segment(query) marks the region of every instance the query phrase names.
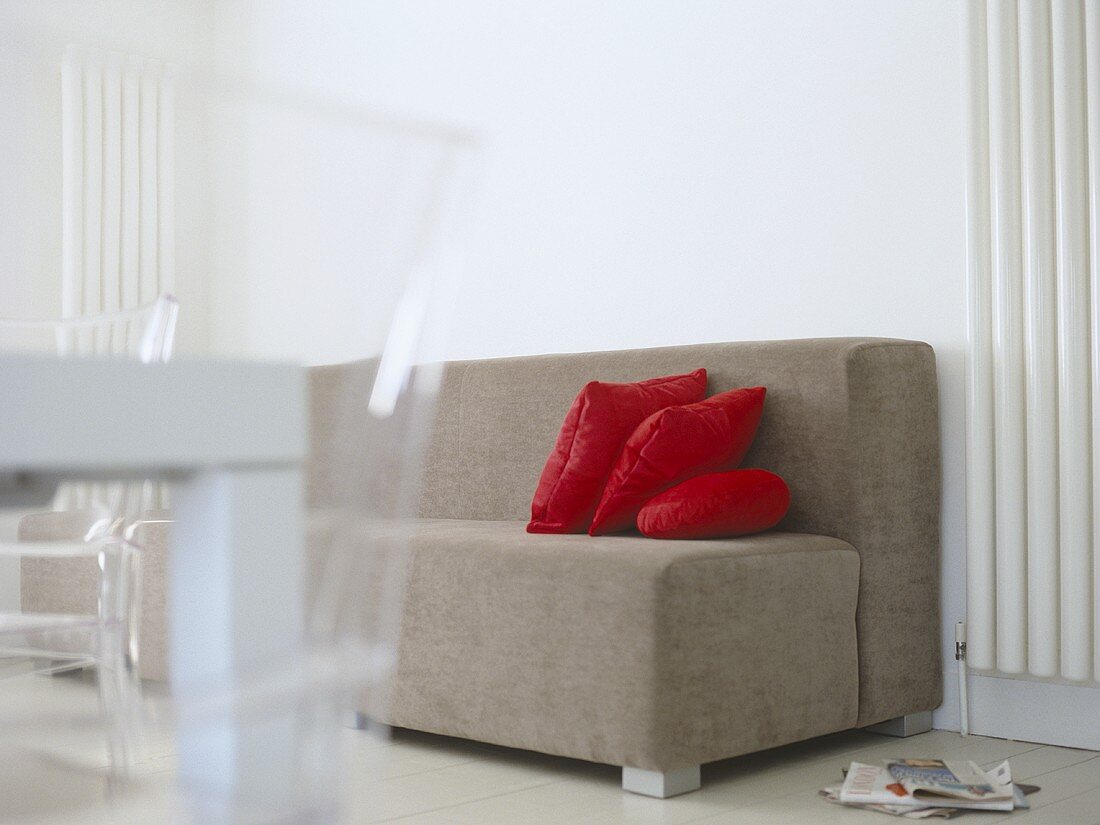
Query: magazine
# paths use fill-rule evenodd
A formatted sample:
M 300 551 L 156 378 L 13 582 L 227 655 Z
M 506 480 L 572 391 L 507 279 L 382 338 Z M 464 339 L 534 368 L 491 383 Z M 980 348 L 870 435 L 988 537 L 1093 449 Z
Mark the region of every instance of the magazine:
M 1011 786 L 998 783 L 973 762 L 950 762 L 932 759 L 887 760 L 886 768 L 893 779 L 899 784 L 916 800 L 928 803 L 941 801 L 953 804 L 960 802 L 977 803 L 994 810 L 1012 810 L 1013 793 Z
M 839 798 L 841 786 L 830 786 L 820 790 L 819 794 L 829 801 L 851 807 L 880 812 L 890 815 L 913 819 L 926 819 L 935 818 L 946 819 L 951 818 L 959 813 L 958 809 L 937 807 L 882 804 L 842 803 Z
M 921 804 L 912 798 L 902 785 L 897 782 L 883 766 L 854 762 L 850 766 L 839 794 L 839 801 L 846 804 L 905 805 L 914 805 Z
M 936 818 L 949 818 L 964 810 L 991 810 L 1008 811 L 1029 806 L 1023 792 L 1012 783 L 1010 768 L 1007 761 L 987 772 L 969 762 L 966 769 L 959 768 L 959 774 L 975 780 L 975 786 L 985 786 L 987 793 L 979 800 L 936 794 L 914 795 L 905 783 L 909 783 L 911 788 L 917 788 L 918 781 L 900 768 L 899 773 L 904 775 L 904 782 L 891 773 L 890 766 L 906 762 L 906 770 L 928 767 L 927 763 L 939 763 L 939 760 L 900 760 L 890 759 L 879 765 L 853 762 L 848 770 L 843 785 L 824 788 L 820 792 L 826 799 L 846 805 L 874 810 L 892 815 L 915 819 Z M 941 784 L 946 784 L 947 776 L 940 774 Z M 924 788 L 928 780 L 924 776 L 920 784 Z M 957 780 L 962 777 L 952 771 L 952 776 Z M 964 793 L 975 794 L 972 789 Z

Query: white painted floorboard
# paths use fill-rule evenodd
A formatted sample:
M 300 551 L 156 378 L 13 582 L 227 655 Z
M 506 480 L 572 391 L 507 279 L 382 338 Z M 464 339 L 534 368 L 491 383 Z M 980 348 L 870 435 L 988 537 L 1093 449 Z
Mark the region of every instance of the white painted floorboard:
M 702 790 L 682 797 L 659 801 L 621 792 L 618 768 L 400 730 L 387 742 L 361 731 L 347 729 L 342 733 L 348 770 L 351 823 L 393 822 L 402 825 L 584 825 L 651 824 L 750 825 L 804 823 L 822 825 L 903 821 L 833 805 L 816 796 L 817 788 L 838 781 L 841 769 L 854 759 L 869 761 L 892 755 L 967 758 L 988 765 L 1010 758 L 1015 779 L 1040 785 L 1043 790 L 1030 798 L 1034 810 L 1010 814 L 967 814 L 961 821 L 978 823 L 1019 822 L 1023 825 L 1100 825 L 1100 753 L 935 731 L 901 741 L 856 730 L 704 766 Z M 133 792 L 117 803 L 107 799 L 102 744 L 96 730 L 57 724 L 45 732 L 23 723 L 44 715 L 59 719 L 95 710 L 94 686 L 81 678 L 28 676 L 0 683 L 0 821 L 45 825 L 152 825 L 173 822 L 174 749 L 169 735 L 150 732 Z

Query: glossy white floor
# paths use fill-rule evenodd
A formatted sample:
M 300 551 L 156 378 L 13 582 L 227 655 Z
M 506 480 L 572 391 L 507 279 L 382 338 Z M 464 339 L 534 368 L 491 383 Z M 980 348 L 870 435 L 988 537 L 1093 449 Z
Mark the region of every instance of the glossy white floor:
M 1093 825 L 1100 822 L 1100 753 L 935 731 L 901 741 L 864 732 L 848 732 L 703 767 L 703 790 L 683 797 L 662 801 L 622 793 L 616 768 L 405 731 L 386 742 L 352 729 L 344 731 L 352 821 L 431 825 L 442 823 L 550 825 L 611 825 L 615 823 L 700 823 L 706 825 L 749 823 L 835 823 L 891 821 L 883 815 L 841 808 L 816 797 L 817 788 L 834 782 L 851 759 L 876 760 L 889 755 L 966 757 L 987 765 L 1009 757 L 1015 778 L 1043 787 L 1032 799 L 1033 811 L 1011 814 L 969 814 L 963 821 Z M 82 678 L 25 676 L 0 683 L 0 822 L 125 824 L 173 823 L 173 754 L 170 736 L 150 734 L 133 791 L 119 802 L 107 801 L 103 749 L 96 731 L 67 727 L 45 731 L 20 723 L 54 710 L 95 709 L 94 686 Z

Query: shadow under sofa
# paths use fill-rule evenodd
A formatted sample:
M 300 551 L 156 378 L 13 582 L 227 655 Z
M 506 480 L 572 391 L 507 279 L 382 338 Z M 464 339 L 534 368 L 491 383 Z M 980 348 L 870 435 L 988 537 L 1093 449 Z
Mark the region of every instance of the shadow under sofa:
M 624 788 L 657 797 L 697 789 L 700 764 L 854 727 L 926 714 L 942 702 L 939 630 L 939 437 L 934 353 L 926 343 L 844 338 L 719 344 L 447 363 L 444 369 L 417 520 L 410 528 L 411 556 L 395 680 L 387 709 L 364 706 L 358 710 L 392 725 L 622 766 Z M 634 534 L 603 536 L 526 534 L 531 492 L 573 397 L 587 380 L 629 381 L 707 367 L 710 393 L 757 384 L 769 389 L 764 417 L 745 465 L 781 474 L 792 491 L 791 509 L 775 531 L 740 538 L 700 541 L 651 540 Z M 311 368 L 312 448 L 307 501 L 320 514 L 343 493 L 336 488 L 340 455 L 356 455 L 358 433 L 342 428 L 340 411 L 368 400 L 374 361 Z M 143 527 L 148 556 L 141 670 L 147 678 L 165 678 L 163 580 L 166 524 Z M 94 600 L 94 572 L 46 570 L 36 558 L 23 562 L 24 610 L 74 609 L 81 598 Z M 310 554 L 325 553 L 327 520 L 318 517 L 310 528 Z

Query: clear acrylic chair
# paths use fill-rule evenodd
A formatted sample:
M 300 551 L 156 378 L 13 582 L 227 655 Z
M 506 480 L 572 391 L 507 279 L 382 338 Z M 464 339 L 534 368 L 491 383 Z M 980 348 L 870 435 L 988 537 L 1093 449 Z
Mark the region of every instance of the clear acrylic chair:
M 349 738 L 381 734 L 383 726 L 351 732 L 345 724 L 364 710 L 383 720 L 397 654 L 409 546 L 403 526 L 415 516 L 425 449 L 433 422 L 441 358 L 459 272 L 475 140 L 453 129 L 366 112 L 310 105 L 299 98 L 227 83 L 217 85 L 214 94 L 225 121 L 236 125 L 214 149 L 214 165 L 229 158 L 278 158 L 279 175 L 236 175 L 230 199 L 247 229 L 213 266 L 236 272 L 262 267 L 262 277 L 272 283 L 297 284 L 308 261 L 311 304 L 287 304 L 287 343 L 295 342 L 296 327 L 316 328 L 318 318 L 325 318 L 326 340 L 313 348 L 330 367 L 315 368 L 310 375 L 314 425 L 321 415 L 345 437 L 342 449 L 311 458 L 311 469 L 324 465 L 324 479 L 310 478 L 307 545 L 309 553 L 304 646 L 281 660 L 258 663 L 212 684 L 191 684 L 173 697 L 170 713 L 191 738 L 198 728 L 214 738 L 287 720 L 298 727 L 296 752 L 288 755 L 294 779 L 287 787 L 216 789 L 192 781 L 187 764 L 190 742 L 180 742 L 180 785 L 194 822 L 272 823 L 339 822 L 349 817 L 351 785 L 341 782 L 350 770 L 376 771 L 377 766 L 354 766 L 338 756 Z M 282 224 L 282 213 L 267 206 L 289 191 L 311 211 L 310 232 Z M 334 379 L 331 393 L 319 399 L 328 378 Z M 363 805 L 354 804 L 354 822 L 363 817 Z M 303 325 L 301 312 L 318 313 Z
M 140 546 L 134 539 L 141 514 L 154 487 L 146 482 L 95 483 L 83 480 L 60 484 L 53 499 L 53 512 L 31 515 L 21 522 L 19 542 L 0 542 L 0 556 L 47 559 L 44 569 L 63 575 L 69 560 L 85 559 L 98 570 L 98 589 L 94 613 L 0 613 L 0 677 L 92 667 L 96 669 L 101 721 L 105 725 L 111 778 L 118 780 L 128 776 L 132 755 L 131 738 L 140 708 L 140 689 L 137 676 L 140 593 Z M 111 358 L 153 363 L 167 361 L 172 351 L 178 304 L 172 296 L 164 295 L 151 302 L 128 310 L 56 320 L 0 320 L 0 354 L 60 358 Z M 95 399 L 73 399 L 74 405 L 94 403 Z M 12 667 L 15 662 L 29 663 L 23 667 Z
M 346 439 L 345 449 L 327 456 L 326 490 L 315 495 L 307 516 L 306 646 L 297 654 L 238 674 L 232 683 L 209 684 L 183 700 L 174 696 L 169 713 L 172 720 L 214 736 L 239 727 L 261 726 L 292 714 L 299 726 L 291 787 L 264 794 L 244 793 L 219 805 L 207 788 L 189 786 L 186 775 L 181 778 L 188 823 L 226 822 L 241 825 L 335 824 L 364 821 L 379 814 L 381 800 L 363 795 L 363 787 L 386 767 L 389 752 L 354 740 L 389 738 L 387 716 L 396 669 L 406 581 L 411 554 L 409 526 L 416 518 L 426 449 L 434 420 L 441 367 L 435 364 L 394 363 L 393 349 L 380 356 L 320 369 L 337 387 L 326 410 L 327 425 Z M 393 328 L 396 335 L 420 335 L 397 319 Z

